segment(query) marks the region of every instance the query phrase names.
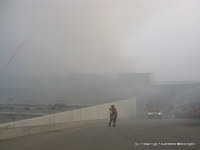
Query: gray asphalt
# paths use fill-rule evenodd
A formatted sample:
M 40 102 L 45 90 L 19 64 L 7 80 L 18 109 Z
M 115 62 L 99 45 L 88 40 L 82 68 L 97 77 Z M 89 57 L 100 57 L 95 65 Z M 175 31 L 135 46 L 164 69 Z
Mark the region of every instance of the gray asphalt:
M 85 127 L 45 133 L 28 136 L 7 140 L 0 141 L 0 150 L 135 150 L 133 149 L 140 150 L 166 150 L 200 150 L 200 120 L 183 120 L 163 119 L 159 120 L 149 119 L 132 119 L 130 120 L 118 120 L 117 127 L 113 128 L 109 128 L 106 121 L 98 124 L 95 124 Z M 179 143 L 186 144 L 181 146 L 180 147 Z

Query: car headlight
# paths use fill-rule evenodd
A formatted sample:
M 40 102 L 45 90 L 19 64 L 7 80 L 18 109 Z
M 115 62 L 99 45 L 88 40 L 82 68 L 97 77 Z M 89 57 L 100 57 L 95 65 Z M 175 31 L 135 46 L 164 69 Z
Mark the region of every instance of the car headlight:
M 157 113 L 160 115 L 161 115 L 161 113 Z

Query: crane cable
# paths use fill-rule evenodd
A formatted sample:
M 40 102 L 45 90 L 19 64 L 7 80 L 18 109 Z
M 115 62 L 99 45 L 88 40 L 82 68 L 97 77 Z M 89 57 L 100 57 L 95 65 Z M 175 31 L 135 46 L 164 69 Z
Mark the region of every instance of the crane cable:
M 8 60 L 3 66 L 0 70 L 0 76 L 3 75 L 3 74 L 9 66 L 13 60 L 22 48 L 25 43 L 27 39 L 24 39 L 19 45 L 11 56 Z

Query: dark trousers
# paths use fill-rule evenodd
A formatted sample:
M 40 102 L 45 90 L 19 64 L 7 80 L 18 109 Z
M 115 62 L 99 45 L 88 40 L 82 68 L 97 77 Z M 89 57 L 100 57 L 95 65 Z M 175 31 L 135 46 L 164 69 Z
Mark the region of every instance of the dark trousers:
M 116 123 L 116 121 L 117 117 L 110 116 L 109 127 L 110 127 L 113 122 L 113 127 L 115 127 Z

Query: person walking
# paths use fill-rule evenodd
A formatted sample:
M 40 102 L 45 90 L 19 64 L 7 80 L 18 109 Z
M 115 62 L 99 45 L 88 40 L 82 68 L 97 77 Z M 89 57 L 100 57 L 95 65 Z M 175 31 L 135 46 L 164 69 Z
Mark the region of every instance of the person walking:
M 116 105 L 111 105 L 110 109 L 109 107 L 110 115 L 109 127 L 111 127 L 112 122 L 113 123 L 113 127 L 117 126 L 116 125 L 116 120 L 118 116 L 117 110 L 115 106 Z

